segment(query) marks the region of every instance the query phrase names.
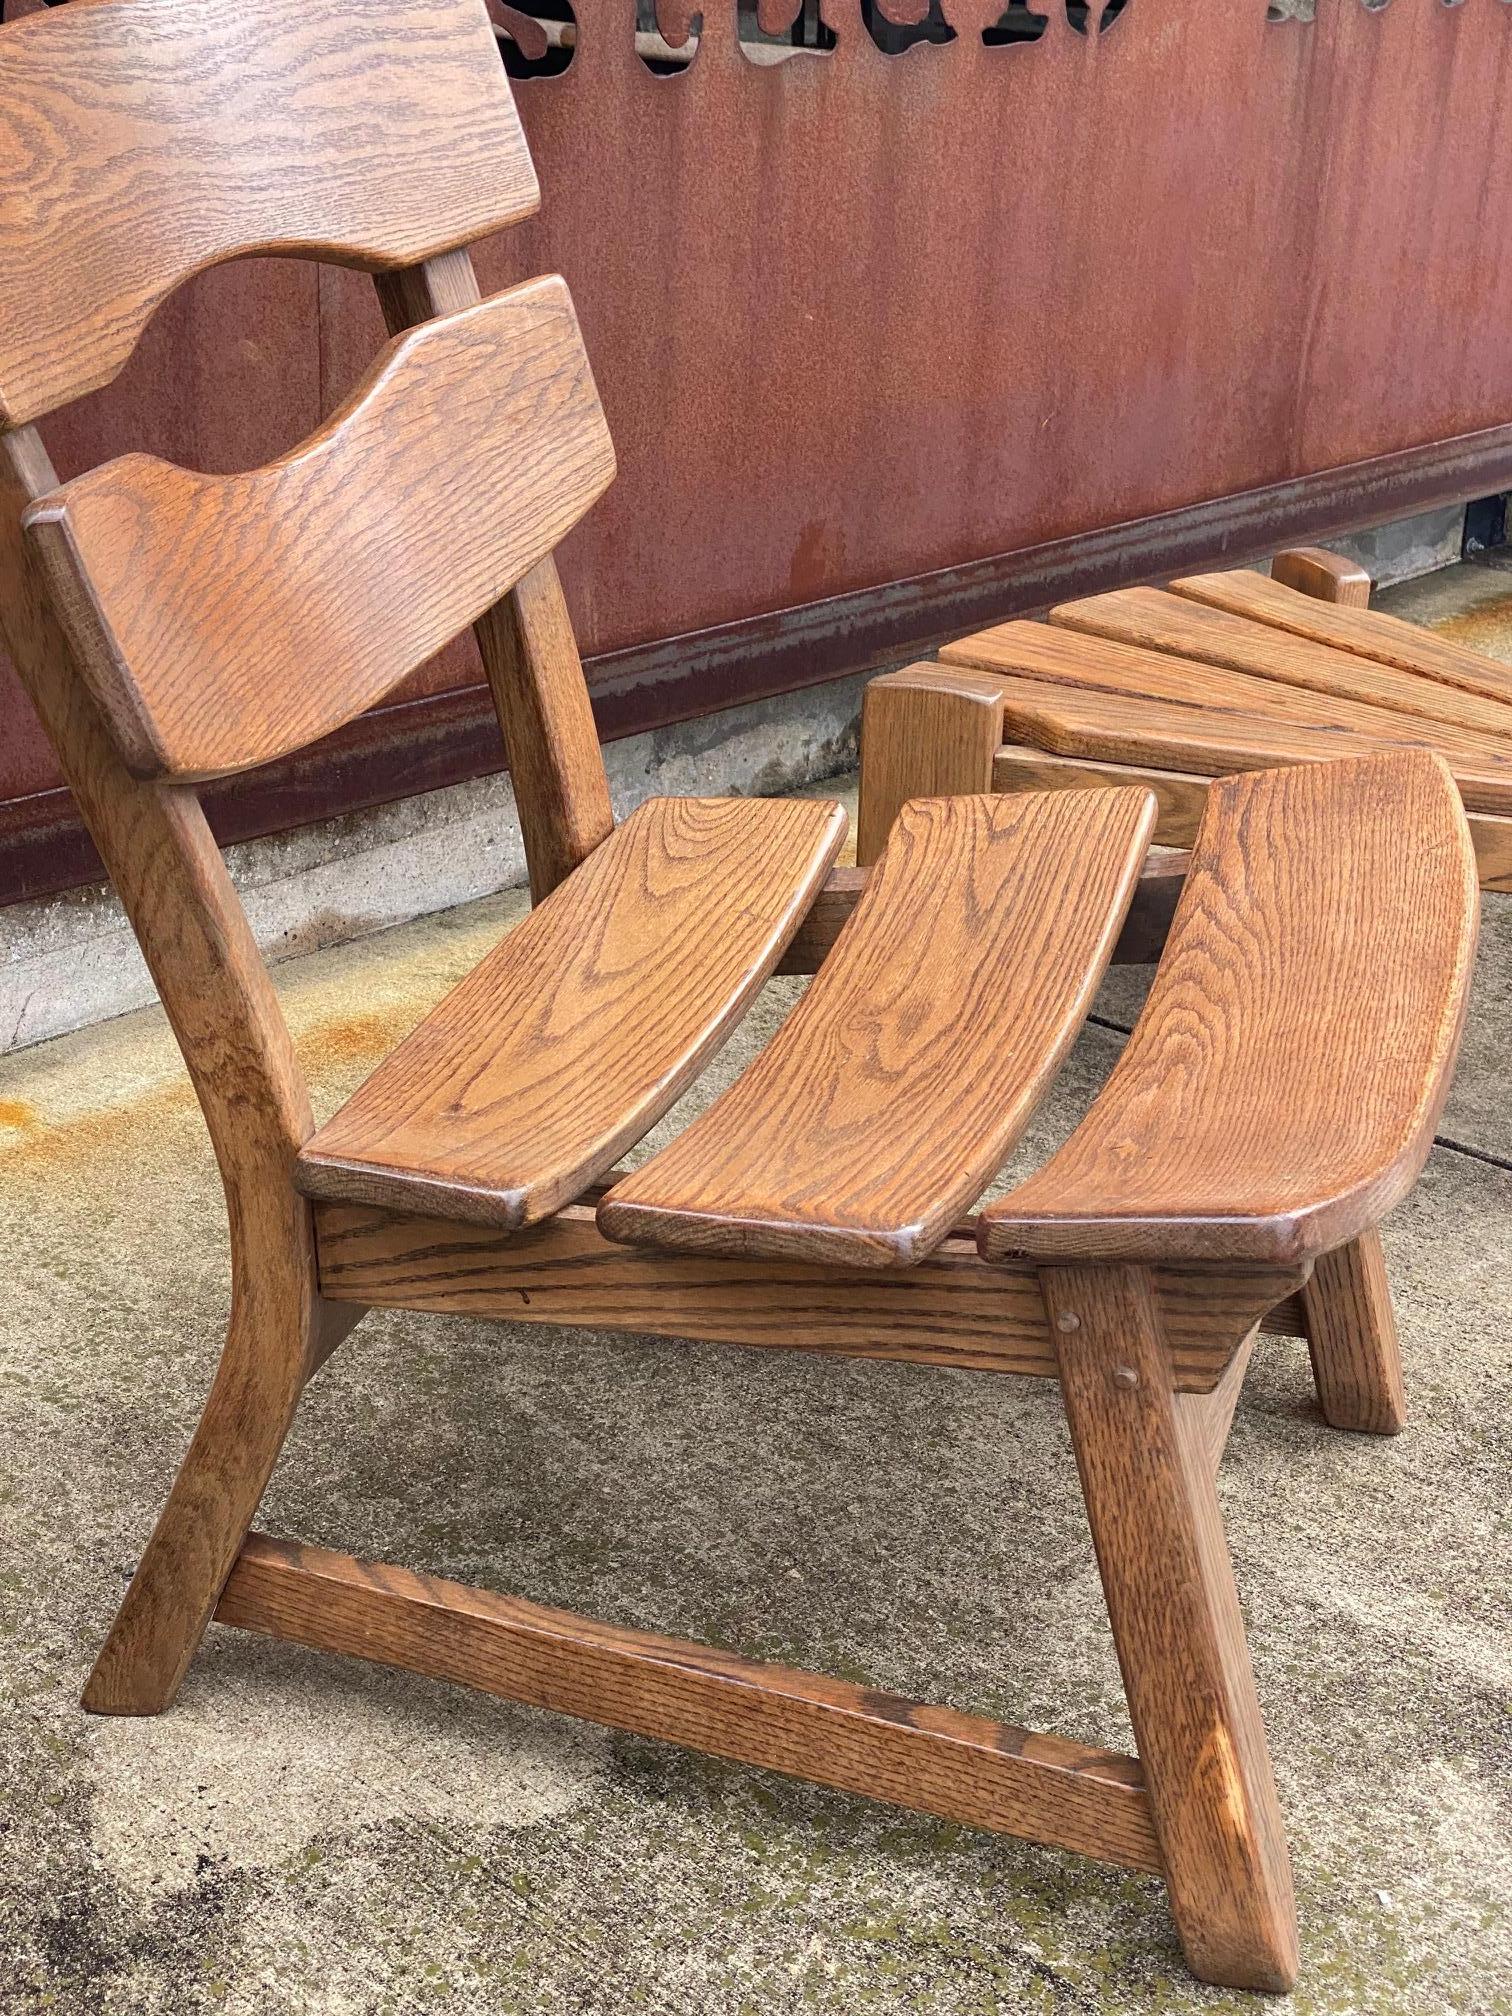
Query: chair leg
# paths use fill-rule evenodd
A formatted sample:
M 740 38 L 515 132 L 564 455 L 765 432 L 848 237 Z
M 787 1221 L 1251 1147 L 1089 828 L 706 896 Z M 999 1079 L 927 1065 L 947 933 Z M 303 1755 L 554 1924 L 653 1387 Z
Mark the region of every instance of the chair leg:
M 171 1705 L 251 1524 L 293 1419 L 306 1378 L 346 1324 L 330 1325 L 313 1289 L 313 1267 L 297 1252 L 255 1274 L 247 1292 L 237 1281 L 226 1343 L 198 1428 L 83 1694 L 83 1706 L 92 1713 L 155 1714 Z
M 1322 1411 L 1329 1424 L 1338 1429 L 1382 1435 L 1398 1434 L 1406 1425 L 1407 1409 L 1399 1343 L 1385 1259 L 1378 1231 L 1373 1231 L 1319 1260 L 1302 1296 L 1313 1370 Z
M 1171 1902 L 1187 1961 L 1199 1978 L 1218 1985 L 1283 1993 L 1297 1971 L 1296 1922 L 1288 1856 L 1207 1445 L 1197 1417 L 1179 1411 L 1148 1274 L 1135 1267 L 1045 1269 L 1041 1281 L 1060 1359 L 1063 1393 L 1137 1743 L 1165 1861 Z
M 866 688 L 863 704 L 856 857 L 859 866 L 872 866 L 882 853 L 898 811 L 912 797 L 985 794 L 993 789 L 993 758 L 1002 738 L 1002 685 L 993 675 L 922 663 L 877 677 Z

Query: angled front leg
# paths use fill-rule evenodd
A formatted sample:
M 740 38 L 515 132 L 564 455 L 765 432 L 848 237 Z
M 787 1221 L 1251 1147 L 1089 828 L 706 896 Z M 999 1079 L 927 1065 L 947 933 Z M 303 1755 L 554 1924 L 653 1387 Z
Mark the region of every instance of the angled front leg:
M 85 1692 L 85 1707 L 101 1712 L 153 1713 L 169 1705 L 233 1564 L 286 1434 L 306 1377 L 336 1343 L 344 1318 L 319 1303 L 309 1207 L 291 1186 L 294 1161 L 313 1128 L 308 1099 L 269 977 L 197 798 L 189 788 L 130 776 L 77 670 L 21 530 L 23 510 L 58 482 L 39 437 L 29 428 L 0 435 L 0 629 L 138 937 L 200 1099 L 224 1184 L 232 1254 L 232 1315 L 221 1362 L 196 1435 Z
M 261 1226 L 251 1239 L 233 1224 L 234 1268 L 232 1313 L 221 1361 L 198 1428 L 84 1692 L 83 1706 L 94 1713 L 154 1714 L 171 1705 L 240 1549 L 288 1432 L 306 1379 L 338 1338 L 341 1325 L 316 1297 L 312 1238 L 305 1202 L 286 1188 L 286 1226 Z
M 1276 1992 L 1290 1988 L 1298 1971 L 1295 1908 L 1283 1830 L 1207 1446 L 1198 1420 L 1177 1410 L 1170 1361 L 1147 1273 L 1140 1268 L 1046 1268 L 1040 1278 L 1058 1351 L 1066 1409 L 1138 1746 L 1165 1861 L 1172 1907 L 1188 1962 L 1198 1977 L 1219 1985 Z

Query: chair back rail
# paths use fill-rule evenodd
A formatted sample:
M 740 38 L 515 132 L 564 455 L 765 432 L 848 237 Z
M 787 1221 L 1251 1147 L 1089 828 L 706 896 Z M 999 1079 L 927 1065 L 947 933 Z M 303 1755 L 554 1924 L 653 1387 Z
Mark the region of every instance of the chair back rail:
M 385 698 L 404 677 L 494 604 L 547 555 L 613 478 L 614 455 L 565 284 L 548 277 L 418 326 L 386 347 L 364 384 L 321 431 L 282 461 L 242 475 L 206 476 L 139 454 L 91 470 L 27 510 L 26 523 L 81 670 L 134 775 L 202 779 L 251 767 L 304 747 Z
M 0 213 L 0 426 L 18 426 L 110 381 L 124 364 L 158 304 L 193 273 L 239 255 L 277 252 L 381 271 L 414 264 L 515 223 L 538 208 L 538 185 L 482 0 L 248 0 L 72 0 L 68 7 L 10 25 L 0 36 L 0 130 L 5 137 L 6 201 Z

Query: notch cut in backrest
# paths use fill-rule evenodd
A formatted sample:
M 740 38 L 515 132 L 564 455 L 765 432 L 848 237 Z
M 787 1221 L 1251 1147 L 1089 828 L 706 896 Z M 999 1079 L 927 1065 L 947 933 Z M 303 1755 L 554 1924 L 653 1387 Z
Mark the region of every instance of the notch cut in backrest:
M 0 215 L 0 427 L 17 427 L 109 381 L 122 368 L 158 303 L 193 272 L 244 253 L 289 253 L 383 272 L 414 264 L 510 225 L 538 208 L 538 186 L 482 0 L 119 0 L 71 0 L 69 5 L 0 29 L 0 141 L 5 189 Z
M 403 677 L 502 598 L 560 540 L 613 478 L 613 450 L 565 283 L 546 277 L 415 328 L 389 345 L 347 405 L 300 449 L 266 468 L 232 476 L 203 476 L 140 454 L 124 457 L 81 476 L 31 506 L 24 519 L 76 661 L 133 775 L 194 780 L 244 769 L 304 747 L 383 699 Z

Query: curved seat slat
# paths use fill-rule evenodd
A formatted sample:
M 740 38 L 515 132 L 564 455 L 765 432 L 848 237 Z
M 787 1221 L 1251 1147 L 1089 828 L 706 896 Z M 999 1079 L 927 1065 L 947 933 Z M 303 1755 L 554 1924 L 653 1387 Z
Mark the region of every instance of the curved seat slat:
M 186 277 L 238 254 L 276 251 L 380 270 L 413 264 L 508 226 L 538 208 L 537 183 L 482 0 L 260 0 L 255 8 L 201 0 L 74 0 L 67 7 L 14 24 L 0 38 L 0 132 L 5 138 L 5 213 L 0 225 L 0 425 L 18 426 L 108 382 L 122 367 L 158 304 Z
M 1213 787 L 1163 961 L 1137 1026 L 1101 1096 L 1074 1135 L 1040 1172 L 982 1213 L 977 1236 L 985 1257 L 1301 1265 L 1369 1230 L 1405 1193 L 1426 1157 L 1450 1077 L 1466 1001 L 1479 915 L 1474 859 L 1459 799 L 1443 761 L 1426 752 L 1405 751 L 1235 777 Z
M 308 1196 L 424 1212 L 431 1216 L 513 1229 L 542 1220 L 581 1193 L 661 1116 L 730 1032 L 787 945 L 841 844 L 847 823 L 842 807 L 826 801 L 662 799 L 645 803 L 451 992 L 308 1144 L 296 1168 L 296 1185 Z
M 30 507 L 25 521 L 80 666 L 134 774 L 199 779 L 236 771 L 302 748 L 382 700 L 399 681 L 501 598 L 572 527 L 614 476 L 614 456 L 569 295 L 561 279 L 545 277 L 418 327 L 389 345 L 353 396 L 319 433 L 277 463 L 241 475 L 204 475 L 131 454 L 80 476 Z
M 612 1239 L 691 1251 L 868 1266 L 908 1265 L 927 1257 L 1000 1167 L 1079 1028 L 1112 950 L 1146 851 L 1155 809 L 1150 793 L 1133 790 L 920 800 L 906 804 L 856 910 L 796 1011 L 738 1082 L 667 1148 L 611 1191 L 598 1208 L 599 1227 Z

